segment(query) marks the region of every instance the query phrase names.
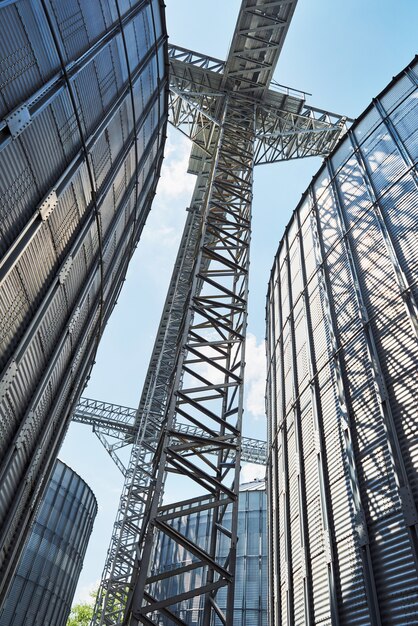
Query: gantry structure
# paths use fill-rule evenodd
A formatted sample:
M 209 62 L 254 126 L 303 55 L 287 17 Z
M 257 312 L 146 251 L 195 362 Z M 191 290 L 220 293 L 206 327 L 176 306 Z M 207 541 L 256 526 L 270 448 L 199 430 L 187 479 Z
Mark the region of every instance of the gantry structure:
M 137 409 L 82 397 L 76 407 L 72 417 L 73 421 L 91 426 L 93 431 L 123 475 L 126 476 L 127 469 L 124 463 L 124 458 L 119 454 L 124 447 L 130 449 L 134 443 L 137 432 L 136 423 Z M 241 457 L 242 461 L 259 465 L 265 466 L 267 461 L 267 442 L 253 438 L 242 437 L 242 448 Z M 149 446 L 154 446 L 158 443 L 160 425 L 158 421 L 154 424 L 151 418 L 147 429 L 143 434 L 144 440 Z M 195 426 L 180 423 L 178 429 L 189 436 L 204 436 L 203 431 Z M 213 454 L 218 450 L 214 445 Z
M 92 624 L 121 625 L 186 624 L 184 605 L 192 600 L 200 612 L 200 626 L 232 625 L 233 619 L 239 476 L 243 448 L 241 436 L 253 172 L 254 166 L 310 156 L 324 156 L 332 150 L 345 128 L 347 118 L 306 105 L 306 94 L 279 86 L 271 80 L 298 0 L 243 0 L 227 60 L 223 61 L 175 46 L 169 46 L 169 121 L 192 141 L 189 170 L 197 179 L 138 410 L 128 418 L 121 445 L 129 441 L 131 452 L 127 467 L 121 467 L 125 481 Z M 210 543 L 204 549 L 197 538 L 180 532 L 176 520 L 203 510 L 210 514 Z M 156 564 L 154 549 L 165 536 L 189 556 L 170 571 Z M 167 474 L 181 474 L 183 499 L 167 508 L 162 500 Z M 187 574 L 193 570 L 199 574 L 200 586 L 187 587 Z M 220 557 L 220 542 L 227 556 Z M 200 496 L 190 498 L 198 486 Z M 112 437 L 102 429 L 101 438 Z

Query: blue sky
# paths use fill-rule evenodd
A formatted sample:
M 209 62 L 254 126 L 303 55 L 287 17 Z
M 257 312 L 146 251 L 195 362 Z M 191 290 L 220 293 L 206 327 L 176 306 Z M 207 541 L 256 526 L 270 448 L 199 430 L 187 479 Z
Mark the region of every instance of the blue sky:
M 299 0 L 274 78 L 280 83 L 312 93 L 307 104 L 353 117 L 358 116 L 370 102 L 402 68 L 408 64 L 417 52 L 418 4 L 417 0 Z M 137 406 L 184 220 L 194 183 L 193 177 L 186 174 L 189 144 L 176 130 L 170 130 L 163 170 L 157 196 L 117 306 L 103 338 L 91 379 L 84 395 L 129 406 Z M 283 231 L 301 195 L 320 164 L 320 159 L 310 159 L 256 168 L 254 185 L 253 230 L 251 257 L 249 335 L 247 354 L 247 384 L 244 435 L 265 438 L 265 421 L 262 414 L 264 387 L 264 309 L 268 278 L 274 255 Z M 87 427 L 73 424 L 59 456 L 88 482 L 98 498 L 99 512 L 75 600 L 85 597 L 86 588 L 97 585 L 101 574 L 121 491 L 122 478 L 96 437 Z M 220 58 L 226 57 L 240 4 L 237 0 L 166 0 L 169 42 Z M 251 475 L 252 468 L 246 470 L 246 478 Z

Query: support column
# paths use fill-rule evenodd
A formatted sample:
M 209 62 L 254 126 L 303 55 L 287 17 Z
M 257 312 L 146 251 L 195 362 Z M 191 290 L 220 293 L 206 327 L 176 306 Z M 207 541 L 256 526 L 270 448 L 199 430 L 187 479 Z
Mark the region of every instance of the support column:
M 137 554 L 140 567 L 125 617 L 125 623 L 132 625 L 158 623 L 159 616 L 164 615 L 177 624 L 183 624 L 182 610 L 189 599 L 198 597 L 203 614 L 202 625 L 209 626 L 215 614 L 222 624 L 233 625 L 235 559 L 237 538 L 237 523 L 243 395 L 244 349 L 247 314 L 249 252 L 253 169 L 254 109 L 252 104 L 244 105 L 230 96 L 225 102 L 221 133 L 214 162 L 200 248 L 196 259 L 188 309 L 183 322 L 182 339 L 165 420 L 165 427 L 154 461 L 154 479 L 148 502 Z M 160 505 L 166 472 L 181 473 L 194 490 L 198 484 L 202 492 L 202 502 L 187 498 L 171 505 L 176 510 L 170 514 Z M 155 561 L 152 577 L 149 570 L 158 536 L 168 536 L 183 553 L 186 564 L 169 572 L 160 572 Z M 182 533 L 175 521 L 203 509 L 210 511 L 210 542 L 206 549 L 199 546 L 197 540 Z M 159 595 L 160 583 L 168 578 L 175 583 L 176 577 L 192 570 L 199 570 L 201 585 L 170 596 L 166 593 Z M 198 426 L 203 434 L 198 437 L 186 435 L 180 427 L 185 424 Z M 228 546 L 226 559 L 219 557 L 220 541 Z M 226 590 L 225 606 L 221 606 L 218 593 L 224 586 Z M 218 450 L 215 463 L 212 454 L 215 446 Z M 225 515 L 227 511 L 232 521 L 227 524 Z M 235 451 L 235 458 L 230 459 L 231 451 Z

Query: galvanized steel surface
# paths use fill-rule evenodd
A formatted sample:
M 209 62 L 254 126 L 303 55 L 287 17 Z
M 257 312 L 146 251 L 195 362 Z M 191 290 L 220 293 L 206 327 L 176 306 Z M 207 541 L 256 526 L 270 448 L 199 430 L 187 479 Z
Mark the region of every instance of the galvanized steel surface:
M 132 623 L 147 622 L 154 609 L 166 613 L 179 599 L 153 598 L 143 591 L 151 540 L 144 540 L 145 534 L 153 526 L 156 501 L 162 493 L 164 458 L 169 451 L 165 443 L 157 446 L 142 436 L 150 426 L 157 424 L 160 433 L 169 400 L 174 398 L 173 389 L 184 376 L 191 381 L 179 402 L 176 429 L 167 428 L 169 438 L 174 442 L 178 438 L 182 457 L 190 446 L 189 465 L 181 467 L 170 450 L 167 468 L 184 474 L 206 489 L 208 484 L 201 470 L 203 450 L 212 455 L 214 434 L 220 430 L 218 469 L 216 483 L 230 497 L 227 475 L 231 467 L 229 443 L 225 446 L 226 423 L 235 414 L 228 406 L 228 397 L 237 404 L 237 424 L 240 416 L 241 390 L 237 392 L 238 356 L 224 356 L 240 350 L 241 328 L 226 331 L 231 320 L 247 313 L 245 299 L 239 291 L 243 276 L 246 251 L 240 254 L 237 246 L 245 231 L 232 234 L 237 214 L 237 203 L 243 203 L 248 191 L 248 177 L 239 170 L 250 153 L 250 146 L 242 152 L 241 141 L 254 116 L 256 122 L 251 141 L 257 156 L 252 164 L 263 163 L 329 152 L 345 128 L 345 118 L 305 106 L 303 94 L 267 89 L 296 2 L 266 2 L 262 0 L 243 1 L 229 58 L 236 69 L 239 56 L 240 71 L 228 74 L 228 64 L 170 45 L 170 120 L 194 141 L 188 170 L 198 175 L 196 186 L 146 379 L 137 416 L 138 430 L 137 439 L 133 447 L 98 599 L 94 623 L 122 623 L 129 580 L 139 579 L 130 605 Z M 187 597 L 208 592 L 204 622 L 208 624 L 213 618 L 229 625 L 232 621 L 232 598 L 228 603 L 228 612 L 223 616 L 216 608 L 216 590 L 226 583 L 233 594 L 233 558 L 228 559 L 227 569 L 214 562 L 214 548 L 211 555 L 203 555 L 204 562 L 209 565 L 207 584 L 184 592 Z M 226 215 L 213 228 L 211 217 L 207 241 L 201 243 L 202 216 L 211 203 L 210 198 L 214 188 L 217 194 L 215 203 Z M 201 436 L 198 448 L 189 429 L 186 437 L 183 421 L 200 426 L 200 414 L 204 415 L 203 431 L 210 432 L 210 441 Z M 220 520 L 224 503 L 219 499 L 213 519 L 213 544 L 222 532 Z M 224 128 L 220 122 L 226 105 L 233 113 Z M 183 356 L 179 349 L 184 343 L 189 354 L 184 361 L 184 373 L 180 372 Z M 145 504 L 150 493 L 153 498 L 150 523 Z M 224 406 L 209 410 L 209 403 L 215 405 L 222 394 Z M 197 373 L 199 363 L 211 373 L 205 377 Z M 225 152 L 221 140 L 226 127 L 229 131 Z M 249 93 L 258 102 L 253 111 L 247 100 Z M 219 85 L 230 88 L 230 103 L 223 90 L 219 94 Z M 214 431 L 208 427 L 218 410 L 223 417 L 215 419 Z M 205 308 L 200 325 L 193 326 L 193 317 L 198 317 Z M 239 295 L 232 305 L 227 299 L 233 291 Z M 231 547 L 235 544 L 236 521 L 234 517 Z M 219 315 L 220 303 L 231 315 Z M 232 275 L 236 281 L 233 289 L 226 283 Z M 223 162 L 222 168 L 216 172 L 218 154 Z M 208 291 L 205 297 L 199 297 L 204 283 Z M 170 425 L 173 417 L 171 406 L 167 413 Z M 214 466 L 208 457 L 205 461 L 212 472 Z M 208 359 L 206 351 L 215 350 L 213 358 Z M 225 371 L 225 382 L 220 383 L 219 375 Z M 214 332 L 202 339 L 211 325 Z M 144 596 L 149 603 L 147 607 L 141 606 Z M 186 339 L 187 326 L 190 322 L 190 337 Z M 231 140 L 235 123 L 236 136 Z M 227 343 L 225 333 L 232 334 Z M 238 489 L 238 477 L 233 488 Z M 170 615 L 177 624 L 180 620 Z
M 238 513 L 238 525 L 239 539 L 237 553 L 234 613 L 233 626 L 267 626 L 267 530 L 265 481 L 254 481 L 240 486 Z M 185 514 L 176 518 L 173 523 L 174 528 L 196 542 L 202 550 L 208 550 L 210 542 L 211 516 L 208 501 L 196 499 L 194 506 L 196 511 L 189 515 Z M 166 536 L 161 538 L 156 547 L 154 567 L 156 571 L 169 571 L 180 566 L 187 566 L 197 559 Z M 187 588 L 199 585 L 202 575 L 202 568 L 197 567 L 190 571 L 161 581 L 156 584 L 155 594 L 159 596 L 169 595 L 174 596 Z M 175 609 L 187 626 L 200 626 L 201 622 L 203 604 L 202 599 L 192 598 Z M 221 589 L 218 600 L 219 605 L 224 612 L 226 604 L 226 593 Z M 227 541 L 219 544 L 219 556 L 227 557 Z M 231 513 L 227 510 L 223 523 L 228 530 L 231 526 Z M 172 621 L 163 617 L 161 623 L 168 626 Z M 167 506 L 166 515 L 175 510 Z
M 4 626 L 32 626 L 37 623 L 46 626 L 65 626 L 69 613 L 97 510 L 97 503 L 93 493 L 88 486 L 74 471 L 58 460 L 50 479 L 11 585 L 10 591 L 0 614 L 0 623 Z
M 0 250 L 0 419 L 1 451 L 0 472 L 1 570 L 0 599 L 4 591 L 3 585 L 10 576 L 26 533 L 74 405 L 89 373 L 99 338 L 119 293 L 130 258 L 142 230 L 155 189 L 162 158 L 166 118 L 166 67 L 157 61 L 166 45 L 166 34 L 161 30 L 160 3 L 142 0 L 130 3 L 102 0 L 97 3 L 54 0 L 21 0 L 0 6 Z
M 138 425 L 136 424 L 137 410 L 135 409 L 82 397 L 76 407 L 72 416 L 73 421 L 93 426 L 93 431 L 110 438 L 107 449 L 110 453 L 113 445 L 109 442 L 118 438 L 122 442 L 121 446 L 133 445 L 135 437 L 138 437 Z M 242 437 L 242 461 L 262 465 L 266 465 L 266 441 Z M 151 420 L 146 426 L 146 430 L 139 435 L 143 440 L 145 445 L 156 445 L 159 437 L 159 419 L 155 416 L 155 421 Z M 186 434 L 203 437 L 203 431 L 189 425 L 179 424 L 179 429 Z M 127 470 L 123 466 L 122 460 L 119 460 L 118 466 L 123 468 L 125 474 Z M 218 451 L 213 447 L 213 455 Z
M 418 436 L 418 381 L 417 248 L 418 224 L 418 61 L 404 70 L 361 116 L 322 167 L 300 202 L 281 242 L 272 271 L 267 302 L 269 455 L 268 470 L 271 617 L 273 626 L 284 624 L 403 625 L 415 623 L 418 615 Z

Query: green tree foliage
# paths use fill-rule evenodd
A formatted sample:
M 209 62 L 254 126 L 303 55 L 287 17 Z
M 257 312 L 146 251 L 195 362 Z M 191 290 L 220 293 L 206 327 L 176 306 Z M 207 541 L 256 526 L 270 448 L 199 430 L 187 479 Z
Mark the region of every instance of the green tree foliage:
M 77 604 L 72 607 L 66 626 L 89 626 L 93 615 L 94 605 L 95 604 L 96 592 L 91 594 L 92 601 L 88 602 Z

